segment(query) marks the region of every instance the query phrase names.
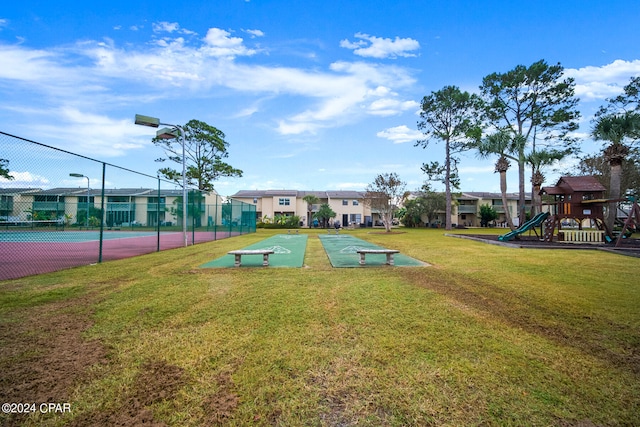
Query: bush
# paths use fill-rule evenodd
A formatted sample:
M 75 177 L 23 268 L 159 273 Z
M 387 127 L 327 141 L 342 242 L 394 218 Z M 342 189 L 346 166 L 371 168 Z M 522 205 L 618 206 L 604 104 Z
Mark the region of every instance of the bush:
M 275 229 L 300 228 L 300 216 L 292 216 L 276 215 L 273 223 L 269 222 L 258 222 L 256 226 L 257 228 L 270 229 Z
M 481 227 L 488 227 L 491 222 L 495 220 L 498 216 L 496 210 L 491 206 L 487 204 L 480 206 L 480 211 Z

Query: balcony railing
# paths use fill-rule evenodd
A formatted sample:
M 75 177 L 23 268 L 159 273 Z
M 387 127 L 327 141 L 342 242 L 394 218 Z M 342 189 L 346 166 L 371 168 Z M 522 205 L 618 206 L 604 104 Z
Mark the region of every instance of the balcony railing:
M 131 203 L 107 203 L 107 211 L 110 212 L 131 212 L 135 211 L 135 204 Z
M 475 205 L 459 205 L 458 208 L 458 213 L 463 214 L 476 214 L 477 212 L 477 206 Z
M 32 209 L 34 211 L 64 211 L 65 207 L 65 202 L 33 202 Z
M 160 203 L 159 205 L 156 203 L 151 202 L 147 204 L 147 210 L 148 212 L 152 212 L 161 211 L 161 212 L 166 210 L 166 203 Z

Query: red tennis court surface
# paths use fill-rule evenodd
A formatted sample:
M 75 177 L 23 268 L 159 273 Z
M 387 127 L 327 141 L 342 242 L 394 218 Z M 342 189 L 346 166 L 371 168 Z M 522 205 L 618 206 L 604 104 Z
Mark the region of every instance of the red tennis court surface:
M 7 241 L 0 242 L 0 280 L 14 279 L 31 275 L 46 273 L 79 266 L 98 263 L 100 247 L 98 240 L 77 242 Z M 107 261 L 127 258 L 158 251 L 158 235 L 149 235 L 137 237 L 103 240 L 102 253 L 102 261 Z M 239 232 L 188 232 L 188 244 L 201 243 L 239 235 Z M 178 248 L 184 246 L 183 233 L 160 233 L 160 250 L 164 250 Z

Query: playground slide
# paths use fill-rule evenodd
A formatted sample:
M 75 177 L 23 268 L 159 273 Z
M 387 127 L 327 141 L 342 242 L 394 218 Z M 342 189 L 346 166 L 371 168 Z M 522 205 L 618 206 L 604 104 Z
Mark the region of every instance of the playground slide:
M 525 222 L 522 226 L 517 229 L 505 234 L 498 237 L 498 241 L 508 241 L 512 239 L 516 236 L 532 229 L 540 225 L 550 215 L 549 212 L 541 212 L 531 219 Z

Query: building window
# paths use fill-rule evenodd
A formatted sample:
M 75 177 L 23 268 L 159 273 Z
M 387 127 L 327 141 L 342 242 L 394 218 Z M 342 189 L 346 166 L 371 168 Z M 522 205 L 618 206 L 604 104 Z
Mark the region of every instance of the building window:
M 257 204 L 258 199 L 257 198 L 253 198 L 253 203 L 256 204 Z
M 342 205 L 344 206 L 348 206 L 348 200 L 342 200 Z
M 352 203 L 353 206 L 358 206 L 359 204 L 358 200 L 353 200 Z
M 279 201 L 279 205 L 282 206 L 289 206 L 290 204 L 290 199 L 288 198 L 280 198 Z

